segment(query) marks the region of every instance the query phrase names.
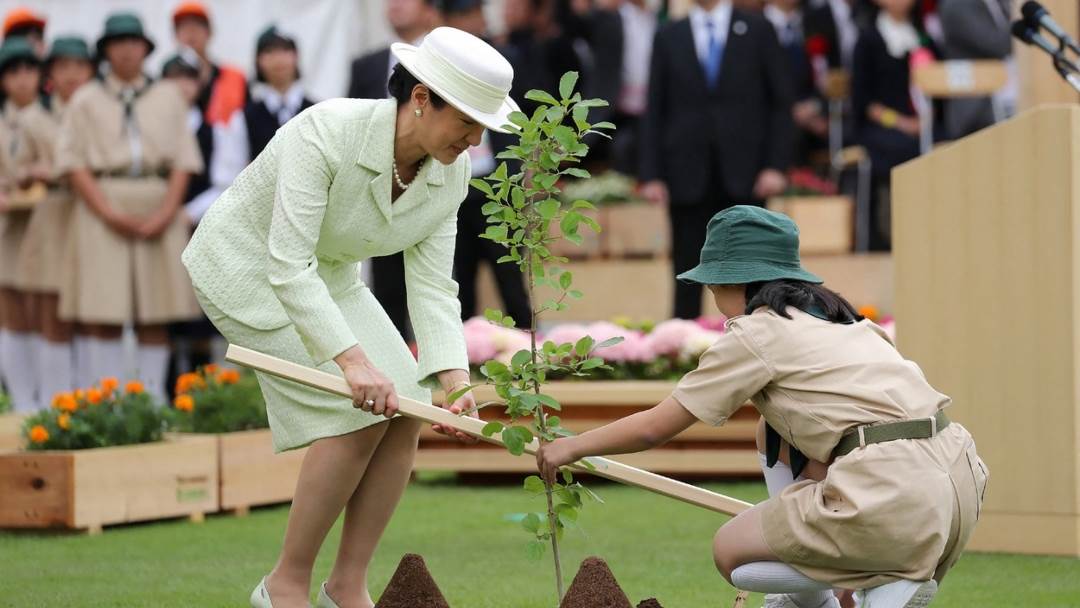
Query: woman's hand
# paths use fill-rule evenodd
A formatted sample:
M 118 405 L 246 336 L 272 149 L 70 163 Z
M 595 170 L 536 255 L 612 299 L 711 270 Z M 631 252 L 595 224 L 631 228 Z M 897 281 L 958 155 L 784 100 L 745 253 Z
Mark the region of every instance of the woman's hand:
M 156 212 L 144 220 L 140 223 L 138 233 L 140 237 L 147 240 L 156 238 L 162 234 L 172 223 L 176 215 L 177 209 L 167 207 Z
M 536 454 L 537 466 L 544 480 L 551 484 L 557 483 L 557 474 L 560 468 L 579 460 L 573 449 L 574 437 L 557 439 L 552 442 L 542 444 Z
M 452 403 L 448 398 L 455 392 L 470 384 L 470 380 L 468 372 L 464 370 L 446 370 L 439 373 L 438 377 L 443 387 L 446 398 L 442 407 L 456 415 L 464 413 L 473 418 L 479 419 L 476 401 L 471 391 L 465 393 Z M 463 443 L 472 445 L 478 443 L 479 439 L 473 436 L 451 427 L 435 424 L 431 429 L 436 432 L 454 438 Z
M 141 221 L 136 218 L 110 210 L 102 215 L 102 219 L 109 228 L 123 237 L 128 238 L 140 238 Z
M 352 393 L 354 407 L 364 411 L 390 418 L 396 414 L 399 406 L 393 383 L 369 361 L 357 344 L 335 358 Z

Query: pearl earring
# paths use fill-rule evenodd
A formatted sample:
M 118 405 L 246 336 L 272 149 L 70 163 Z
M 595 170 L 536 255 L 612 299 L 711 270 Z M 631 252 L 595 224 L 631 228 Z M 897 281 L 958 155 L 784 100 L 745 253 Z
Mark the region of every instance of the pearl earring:
M 420 108 L 416 108 L 414 111 L 415 116 L 419 118 L 420 117 L 422 117 L 423 113 L 423 112 Z

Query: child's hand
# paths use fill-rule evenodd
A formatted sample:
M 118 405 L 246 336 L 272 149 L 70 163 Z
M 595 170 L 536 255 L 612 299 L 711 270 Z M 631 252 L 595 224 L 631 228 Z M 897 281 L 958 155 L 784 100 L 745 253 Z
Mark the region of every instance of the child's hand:
M 559 468 L 574 462 L 579 458 L 573 453 L 573 438 L 562 438 L 549 443 L 542 444 L 536 455 L 538 469 L 545 481 L 552 484 L 557 483 L 557 475 Z

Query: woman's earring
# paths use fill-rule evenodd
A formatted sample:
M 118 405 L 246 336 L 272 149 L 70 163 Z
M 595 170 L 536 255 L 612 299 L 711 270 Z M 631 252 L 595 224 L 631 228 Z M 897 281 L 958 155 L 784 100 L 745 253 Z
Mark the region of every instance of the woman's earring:
M 419 118 L 420 117 L 422 117 L 423 113 L 423 112 L 420 108 L 416 108 L 414 111 L 415 116 Z

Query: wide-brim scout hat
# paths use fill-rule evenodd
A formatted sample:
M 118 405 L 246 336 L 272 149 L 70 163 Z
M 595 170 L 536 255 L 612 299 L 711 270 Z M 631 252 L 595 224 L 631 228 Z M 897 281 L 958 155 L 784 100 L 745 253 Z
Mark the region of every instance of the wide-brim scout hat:
M 56 38 L 51 45 L 46 61 L 50 63 L 61 58 L 68 58 L 91 62 L 92 58 L 89 47 L 85 40 L 76 36 L 65 36 Z
M 28 8 L 24 7 L 16 7 L 6 14 L 3 23 L 3 35 L 5 38 L 20 33 L 24 33 L 28 30 L 34 30 L 42 34 L 46 26 L 45 19 Z
M 111 14 L 106 20 L 104 32 L 97 42 L 97 52 L 103 56 L 105 47 L 109 41 L 119 38 L 135 37 L 143 40 L 148 46 L 148 55 L 154 51 L 155 44 L 145 33 L 142 23 L 138 16 L 132 13 L 122 12 Z
M 209 28 L 210 20 L 209 12 L 204 3 L 197 1 L 185 1 L 178 5 L 174 10 L 172 17 L 174 28 L 180 24 L 184 19 L 194 19 L 199 21 Z
M 520 108 L 509 95 L 514 75 L 512 66 L 497 50 L 479 38 L 463 31 L 448 27 L 439 27 L 427 35 L 419 47 L 404 43 L 394 43 L 390 49 L 403 66 L 418 80 L 451 105 L 482 125 L 494 131 L 507 133 L 508 116 Z
M 707 229 L 706 241 L 701 253 L 699 266 L 678 275 L 678 279 L 685 282 L 709 285 L 736 285 L 783 279 L 789 279 L 818 284 L 823 283 L 820 278 L 802 268 L 799 253 L 799 231 L 797 225 L 785 215 L 754 206 L 740 205 L 721 211 L 710 220 Z
M 20 60 L 31 63 L 35 65 L 40 64 L 40 59 L 36 54 L 33 47 L 25 37 L 16 36 L 12 36 L 4 39 L 2 44 L 0 44 L 0 74 L 6 72 L 9 66 L 13 63 Z

